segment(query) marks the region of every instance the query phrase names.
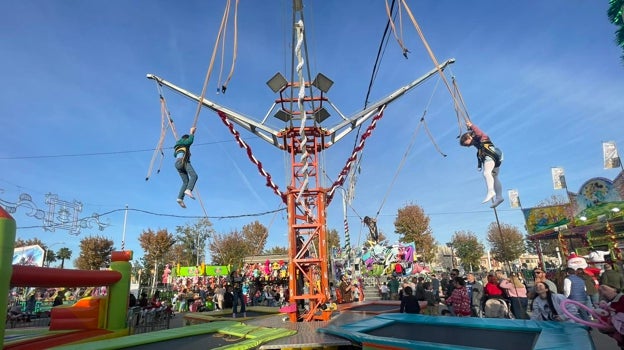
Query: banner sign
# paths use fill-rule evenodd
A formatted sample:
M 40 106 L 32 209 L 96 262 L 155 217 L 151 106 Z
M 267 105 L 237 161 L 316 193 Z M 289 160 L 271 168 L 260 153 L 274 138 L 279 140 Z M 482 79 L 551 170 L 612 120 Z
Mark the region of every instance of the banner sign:
M 534 234 L 553 229 L 557 227 L 565 225 L 571 222 L 571 220 L 568 216 L 567 205 L 555 205 L 553 206 L 537 207 L 525 209 L 522 209 L 525 219 L 527 231 L 531 234 Z
M 620 167 L 621 163 L 616 146 L 615 141 L 608 141 L 603 143 L 603 149 L 604 169 L 608 169 Z
M 560 189 L 567 188 L 566 182 L 565 179 L 564 169 L 560 167 L 553 167 L 551 169 L 553 185 L 555 190 Z
M 177 273 L 177 277 L 183 277 L 206 276 L 227 276 L 230 272 L 229 266 L 221 266 L 205 265 L 202 272 L 202 266 L 190 266 L 180 267 Z
M 13 257 L 12 264 L 16 265 L 41 266 L 42 267 L 44 263 L 44 256 L 45 250 L 38 245 L 29 245 L 31 246 L 26 246 L 15 248 L 13 253 Z
M 521 206 L 518 191 L 514 189 L 508 191 L 508 195 L 510 202 L 511 209 L 512 208 L 520 208 Z

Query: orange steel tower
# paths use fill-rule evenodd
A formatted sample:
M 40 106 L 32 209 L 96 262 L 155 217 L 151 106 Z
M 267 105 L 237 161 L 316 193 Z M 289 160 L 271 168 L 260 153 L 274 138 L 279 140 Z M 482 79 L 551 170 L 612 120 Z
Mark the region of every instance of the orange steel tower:
M 293 36 L 293 63 L 297 63 L 297 71 L 293 73 L 294 78 L 289 81 L 278 72 L 267 83 L 272 90 L 280 95 L 274 102 L 267 116 L 276 110 L 275 117 L 286 123 L 286 127 L 278 130 L 267 125 L 267 117 L 263 118 L 260 122 L 194 94 L 152 74 L 146 75 L 161 86 L 165 86 L 217 112 L 223 123 L 229 128 L 241 147 L 245 148 L 249 158 L 258 168 L 262 176 L 266 177 L 268 185 L 287 204 L 288 218 L 289 260 L 288 265 L 290 302 L 289 317 L 292 322 L 319 320 L 329 320 L 331 312 L 325 307 L 329 300 L 329 256 L 326 233 L 326 209 L 364 145 L 364 141 L 371 133 L 387 105 L 455 61 L 450 59 L 408 84 L 399 88 L 355 115 L 345 117 L 325 96 L 333 82 L 320 73 L 311 81 L 305 81 L 302 69 L 305 65 L 303 57 L 307 58 L 301 1 L 295 0 L 294 11 L 298 15 Z M 233 123 L 249 131 L 265 141 L 290 154 L 291 169 L 289 183 L 285 192 L 280 191 L 246 144 L 235 129 Z M 320 183 L 319 157 L 321 153 L 371 118 L 371 123 L 347 161 L 338 178 L 329 188 L 323 188 Z M 325 106 L 335 111 L 340 117 L 339 122 L 330 128 L 322 126 L 330 115 Z

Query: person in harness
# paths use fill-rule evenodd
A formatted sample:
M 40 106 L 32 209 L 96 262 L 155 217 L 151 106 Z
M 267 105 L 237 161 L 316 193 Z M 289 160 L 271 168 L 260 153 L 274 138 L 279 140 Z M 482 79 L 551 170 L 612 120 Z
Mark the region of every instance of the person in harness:
M 193 127 L 190 130 L 190 134 L 183 135 L 176 143 L 174 147 L 175 166 L 182 180 L 182 185 L 180 189 L 177 201 L 182 208 L 186 208 L 184 201 L 184 197 L 185 195 L 194 200 L 194 197 L 192 192 L 196 183 L 198 177 L 190 161 L 191 151 L 190 153 L 190 148 L 194 140 L 194 134 L 197 128 Z
M 478 168 L 479 170 L 483 169 L 483 175 L 485 179 L 487 190 L 486 196 L 482 203 L 492 202 L 491 208 L 495 208 L 504 201 L 502 194 L 502 184 L 498 178 L 499 172 L 499 168 L 503 160 L 503 154 L 501 150 L 495 146 L 488 136 L 475 125 L 468 121 L 466 124 L 469 131 L 461 135 L 460 140 L 460 145 L 466 147 L 474 146 L 477 150 Z

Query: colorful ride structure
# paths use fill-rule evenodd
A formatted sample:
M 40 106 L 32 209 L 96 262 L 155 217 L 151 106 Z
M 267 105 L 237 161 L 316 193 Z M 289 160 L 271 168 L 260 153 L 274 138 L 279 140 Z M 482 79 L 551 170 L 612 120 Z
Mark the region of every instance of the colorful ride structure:
M 107 296 L 92 296 L 81 299 L 73 305 L 54 307 L 51 312 L 50 332 L 4 346 L 4 340 L 6 313 L 0 313 L 0 347 L 7 349 L 21 349 L 48 348 L 64 344 L 85 342 L 128 335 L 127 314 L 130 282 L 132 251 L 118 251 L 112 253 L 110 270 L 95 271 L 62 269 L 28 266 L 12 265 L 12 249 L 15 238 L 15 220 L 0 206 L 0 268 L 3 272 L 0 277 L 0 290 L 7 290 L 11 287 L 41 287 L 45 288 L 64 287 L 108 286 Z M 9 293 L 0 293 L 0 305 L 7 305 Z
M 306 39 L 304 28 L 303 7 L 300 1 L 294 1 L 293 49 L 292 58 L 296 64 L 290 81 L 278 72 L 266 83 L 278 96 L 264 119 L 257 121 L 207 99 L 202 95 L 198 96 L 155 75 L 148 73 L 147 78 L 156 81 L 160 90 L 164 86 L 216 112 L 221 120 L 233 135 L 241 148 L 245 149 L 250 160 L 257 166 L 260 173 L 267 180 L 266 184 L 286 205 L 288 214 L 289 270 L 288 268 L 290 300 L 296 303 L 303 300 L 308 300 L 309 309 L 304 310 L 296 309 L 289 313 L 290 322 L 319 320 L 328 321 L 331 314 L 324 307 L 330 299 L 329 282 L 329 250 L 326 232 L 326 214 L 327 208 L 361 154 L 366 140 L 372 133 L 388 105 L 428 79 L 441 72 L 455 60 L 450 59 L 440 64 L 421 77 L 398 89 L 354 115 L 347 117 L 339 111 L 326 95 L 334 82 L 319 72 L 312 81 L 306 81 L 304 77 L 310 77 Z M 281 150 L 289 153 L 290 163 L 289 183 L 286 191 L 280 190 L 233 125 L 238 125 Z M 334 183 L 328 189 L 321 185 L 324 172 L 322 168 L 321 153 L 353 131 L 358 129 L 371 120 Z M 274 117 L 284 122 L 283 127 L 278 130 L 266 124 L 268 116 L 275 111 Z M 340 118 L 338 123 L 329 128 L 322 125 L 331 116 L 326 107 L 333 110 Z

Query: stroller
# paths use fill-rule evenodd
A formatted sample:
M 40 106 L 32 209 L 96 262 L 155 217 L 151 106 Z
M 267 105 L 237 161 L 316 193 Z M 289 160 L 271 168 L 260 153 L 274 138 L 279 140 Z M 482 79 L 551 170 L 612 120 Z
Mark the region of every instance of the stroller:
M 513 314 L 510 307 L 509 301 L 501 298 L 491 298 L 486 301 L 484 305 L 484 318 L 497 318 L 514 319 Z

